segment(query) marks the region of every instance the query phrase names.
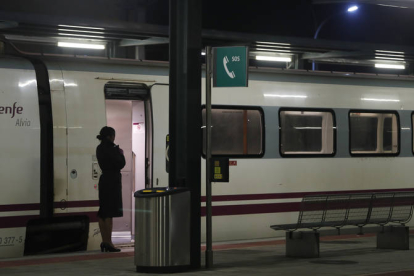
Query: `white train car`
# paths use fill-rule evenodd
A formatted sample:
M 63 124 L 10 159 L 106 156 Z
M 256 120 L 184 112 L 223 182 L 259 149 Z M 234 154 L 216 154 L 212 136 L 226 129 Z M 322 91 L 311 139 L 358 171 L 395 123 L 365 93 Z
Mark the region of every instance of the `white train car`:
M 115 127 L 117 134 L 116 141 L 124 151 L 127 161 L 123 174 L 124 217 L 115 220 L 114 231 L 130 235 L 134 232 L 133 191 L 150 186 L 163 187 L 168 185 L 165 156 L 168 127 L 168 69 L 167 64 L 83 59 L 55 59 L 30 60 L 26 58 L 4 57 L 0 59 L 0 128 L 2 135 L 0 162 L 1 181 L 0 206 L 0 258 L 15 257 L 30 254 L 84 249 L 96 250 L 101 242 L 97 221 L 99 169 L 95 154 L 97 143 L 96 136 L 102 126 L 109 125 Z M 270 230 L 269 224 L 296 222 L 299 203 L 303 195 L 311 193 L 337 193 L 400 190 L 412 191 L 410 170 L 413 166 L 412 112 L 414 108 L 413 82 L 410 78 L 348 75 L 350 74 L 313 74 L 305 72 L 251 69 L 248 88 L 213 88 L 213 154 L 230 157 L 230 183 L 213 183 L 213 239 L 218 241 L 265 238 L 284 235 Z M 205 192 L 205 162 L 202 158 L 202 192 Z M 202 197 L 202 214 L 206 199 Z

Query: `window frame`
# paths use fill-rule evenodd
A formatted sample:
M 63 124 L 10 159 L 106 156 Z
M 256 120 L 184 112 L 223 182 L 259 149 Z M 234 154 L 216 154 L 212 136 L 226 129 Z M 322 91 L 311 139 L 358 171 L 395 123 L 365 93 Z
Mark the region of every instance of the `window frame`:
M 348 139 L 349 137 L 348 146 L 348 151 L 352 158 L 353 157 L 392 157 L 399 156 L 401 152 L 401 128 L 400 117 L 398 111 L 394 110 L 379 110 L 359 109 L 352 109 L 348 111 Z M 392 114 L 396 115 L 397 125 L 397 141 L 398 145 L 396 153 L 352 153 L 351 148 L 351 125 L 350 114 L 353 113 L 369 113 L 388 114 Z M 378 149 L 378 145 L 377 143 L 377 147 Z M 383 147 L 383 145 L 380 146 Z
M 337 152 L 337 132 L 336 115 L 334 110 L 329 108 L 309 108 L 287 107 L 280 107 L 278 113 L 278 120 L 279 126 L 278 124 L 279 138 L 279 153 L 281 157 L 286 158 L 325 158 L 334 157 Z M 293 111 L 298 112 L 296 111 L 313 112 L 326 112 L 331 113 L 332 117 L 333 129 L 333 153 L 328 154 L 314 153 L 306 154 L 302 153 L 296 154 L 288 154 L 282 153 L 282 138 L 281 115 L 282 111 Z
M 411 141 L 412 153 L 414 156 L 414 126 L 413 128 L 414 121 L 413 117 L 414 115 L 414 111 L 412 111 L 411 114 L 411 127 L 410 125 L 411 131 Z
M 265 124 L 265 113 L 262 107 L 260 106 L 235 105 L 211 105 L 211 109 L 223 109 L 246 110 L 257 110 L 261 114 L 262 134 L 262 154 L 249 154 L 245 155 L 243 154 L 239 155 L 231 154 L 224 155 L 218 154 L 211 154 L 212 158 L 216 157 L 220 157 L 236 159 L 246 159 L 263 158 L 265 154 L 266 144 L 265 145 L 266 140 L 265 137 L 266 133 Z M 205 142 L 203 132 L 201 129 L 201 137 L 202 141 L 201 146 L 201 152 L 202 158 L 206 159 L 206 154 L 204 154 L 203 150 Z M 205 108 L 206 110 L 206 106 L 204 103 L 201 107 L 201 126 L 203 126 L 203 120 L 202 113 Z

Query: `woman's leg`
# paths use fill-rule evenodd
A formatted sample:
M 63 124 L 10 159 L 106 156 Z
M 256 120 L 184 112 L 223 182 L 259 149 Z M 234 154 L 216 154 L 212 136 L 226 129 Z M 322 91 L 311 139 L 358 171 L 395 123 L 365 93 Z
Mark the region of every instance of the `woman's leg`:
M 105 226 L 105 230 L 106 238 L 105 242 L 112 246 L 114 246 L 112 242 L 112 236 L 113 222 L 113 218 L 106 218 L 104 221 Z
M 102 239 L 104 244 L 103 246 L 107 249 L 104 251 L 115 252 L 119 252 L 122 250 L 115 248 L 115 247 L 112 242 L 113 219 L 111 218 L 107 218 L 103 219 L 99 218 L 99 224 L 101 231 Z
M 108 234 L 109 238 L 109 244 L 114 247 L 113 242 L 112 244 L 112 239 L 113 223 L 113 218 L 109 218 L 107 219 L 108 221 L 108 228 L 107 228 L 109 235 Z
M 102 238 L 102 242 L 110 244 L 112 243 L 111 240 L 111 232 L 109 232 L 109 230 L 108 223 L 110 218 L 104 218 L 106 219 L 99 218 L 99 225 L 101 233 Z

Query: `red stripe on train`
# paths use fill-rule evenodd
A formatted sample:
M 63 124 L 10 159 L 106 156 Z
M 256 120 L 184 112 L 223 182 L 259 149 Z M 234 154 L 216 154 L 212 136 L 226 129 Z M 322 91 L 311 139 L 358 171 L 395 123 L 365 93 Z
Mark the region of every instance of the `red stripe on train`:
M 366 193 L 385 192 L 414 191 L 414 188 L 402 188 L 398 189 L 388 189 L 366 190 L 355 190 L 333 191 L 304 192 L 288 193 L 249 194 L 233 195 L 223 195 L 213 196 L 212 199 L 214 202 L 229 201 L 241 201 L 275 199 L 282 199 L 301 198 L 307 195 L 328 194 Z M 242 210 L 240 206 L 249 206 L 254 208 L 251 210 L 262 210 L 261 213 L 284 212 L 290 212 L 288 211 L 283 211 L 285 207 L 282 207 L 281 211 L 272 211 L 261 209 L 257 206 L 267 206 L 270 204 L 254 204 L 250 205 L 241 205 L 219 206 L 213 206 L 219 211 L 216 211 L 218 216 L 223 215 L 251 214 L 260 212 L 254 211 Z M 99 207 L 99 200 L 91 200 L 87 201 L 72 201 L 54 202 L 54 208 L 69 208 L 92 207 Z M 22 204 L 0 205 L 0 212 L 21 211 L 39 210 L 41 205 L 37 203 L 35 204 Z M 205 196 L 201 197 L 201 202 L 205 202 L 206 200 Z M 229 210 L 235 210 L 233 213 L 229 211 L 222 211 L 226 208 Z M 33 217 L 31 216 L 18 216 L 15 218 L 26 217 Z M 275 203 L 269 205 L 281 204 L 283 203 Z M 202 207 L 202 212 L 206 208 Z M 0 227 L 3 225 L 0 222 Z M 5 219 L 0 217 L 3 221 Z M 290 202 L 285 204 L 291 204 Z M 291 211 L 297 211 L 296 209 Z
M 61 208 L 65 209 L 67 208 L 88 207 L 99 207 L 99 200 L 92 200 L 88 201 L 68 201 L 54 202 L 54 208 Z M 0 205 L 0 212 L 24 211 L 40 210 L 40 205 L 39 203 L 35 203 L 33 204 L 16 204 L 4 205 Z
M 11 228 L 26 227 L 28 222 L 35 219 L 39 219 L 41 217 L 38 215 L 31 215 L 29 216 L 18 216 L 4 217 L 0 217 L 0 229 L 3 228 Z M 97 222 L 98 220 L 97 213 L 96 211 L 94 212 L 89 212 L 67 213 L 61 213 L 53 215 L 56 217 L 73 216 L 85 215 L 89 217 L 91 223 L 92 222 Z
M 213 216 L 224 216 L 254 214 L 276 213 L 287 212 L 291 212 L 298 211 L 300 206 L 300 202 L 294 202 L 292 203 L 279 203 L 261 204 L 239 205 L 217 206 L 213 206 Z M 26 227 L 26 225 L 29 220 L 41 218 L 37 215 L 32 216 L 22 216 L 4 217 L 0 217 L 0 228 Z M 55 214 L 56 217 L 68 216 L 83 215 L 87 215 L 91 222 L 98 222 L 97 211 L 94 212 L 63 213 Z M 201 215 L 205 217 L 205 207 L 202 207 L 201 211 Z
M 54 202 L 54 208 L 59 208 L 64 209 L 68 208 L 87 207 L 99 207 L 99 200 L 92 200 L 88 201 L 68 201 Z
M 18 204 L 4 205 L 0 205 L 0 212 L 4 212 L 19 211 L 40 210 L 40 204 L 36 203 L 37 204 Z
M 239 201 L 274 199 L 285 199 L 298 198 L 302 198 L 307 195 L 329 194 L 332 195 L 337 194 L 360 193 L 372 193 L 391 192 L 414 191 L 414 188 L 403 188 L 399 189 L 386 189 L 364 190 L 354 190 L 332 191 L 305 192 L 287 193 L 279 193 L 257 194 L 251 194 L 229 195 L 222 195 L 212 196 L 212 202 L 229 201 Z M 206 196 L 201 196 L 201 202 L 206 202 Z

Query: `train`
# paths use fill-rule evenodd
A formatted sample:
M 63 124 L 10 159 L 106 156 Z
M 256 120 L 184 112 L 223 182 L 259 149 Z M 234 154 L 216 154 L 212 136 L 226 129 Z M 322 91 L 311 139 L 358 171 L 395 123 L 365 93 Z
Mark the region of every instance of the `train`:
M 26 255 L 75 250 L 97 250 L 101 241 L 96 214 L 99 207 L 98 194 L 98 181 L 101 173 L 96 158 L 97 135 L 102 127 L 108 125 L 114 127 L 117 133 L 115 142 L 124 150 L 127 165 L 122 169 L 124 217 L 114 219 L 114 233 L 124 233 L 132 239 L 134 232 L 134 191 L 150 187 L 168 187 L 168 174 L 166 170 L 166 138 L 168 134 L 169 63 L 80 57 L 28 56 L 0 56 L 0 132 L 2 137 L 0 145 L 0 258 L 20 257 Z M 414 78 L 408 76 L 335 72 L 319 72 L 250 67 L 248 87 L 226 88 L 212 88 L 212 156 L 229 157 L 229 182 L 213 182 L 213 241 L 222 241 L 260 239 L 280 237 L 285 233 L 272 231 L 269 225 L 296 222 L 301 198 L 307 194 L 363 192 L 412 191 L 413 145 Z M 205 240 L 205 160 L 202 148 L 199 153 L 202 163 L 202 240 Z M 203 76 L 202 83 L 203 100 L 205 91 L 205 80 Z

